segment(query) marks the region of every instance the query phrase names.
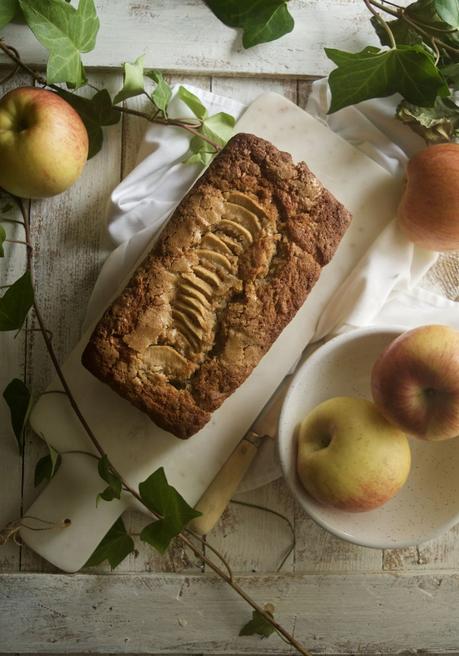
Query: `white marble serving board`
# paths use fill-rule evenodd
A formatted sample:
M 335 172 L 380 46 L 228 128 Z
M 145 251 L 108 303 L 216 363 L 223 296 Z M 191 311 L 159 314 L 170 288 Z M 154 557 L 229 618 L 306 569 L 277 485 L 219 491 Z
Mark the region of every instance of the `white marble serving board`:
M 168 479 L 191 504 L 195 504 L 245 432 L 250 426 L 279 383 L 295 363 L 313 334 L 317 320 L 337 286 L 349 273 L 383 227 L 393 218 L 400 192 L 398 185 L 386 171 L 298 107 L 277 94 L 269 93 L 261 96 L 249 107 L 236 126 L 238 131 L 251 132 L 272 142 L 279 148 L 290 152 L 296 161 L 304 160 L 319 178 L 353 214 L 353 221 L 333 261 L 323 272 L 307 301 L 248 379 L 222 406 L 204 429 L 187 441 L 180 440 L 158 428 L 144 415 L 87 372 L 79 362 L 88 337 L 86 333 L 63 365 L 64 372 L 83 413 L 114 464 L 134 487 L 160 466 L 164 467 Z M 29 510 L 27 514 L 53 521 L 70 518 L 73 524 L 64 530 L 35 532 L 24 529 L 21 533 L 23 540 L 33 549 L 60 569 L 71 572 L 79 570 L 117 517 L 134 504 L 130 499 L 95 504 L 96 495 L 105 485 L 97 474 L 96 461 L 88 456 L 75 454 L 64 456 L 62 467 Z M 59 451 L 89 449 L 87 439 L 64 395 L 44 395 L 34 408 L 31 418 L 32 427 Z M 53 383 L 49 389 L 59 389 L 59 384 Z

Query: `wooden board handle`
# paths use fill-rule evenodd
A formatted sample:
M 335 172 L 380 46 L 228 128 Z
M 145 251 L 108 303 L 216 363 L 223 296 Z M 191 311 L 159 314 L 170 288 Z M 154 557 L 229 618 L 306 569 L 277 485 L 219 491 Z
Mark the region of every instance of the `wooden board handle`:
M 252 462 L 257 452 L 257 445 L 244 438 L 229 457 L 200 499 L 195 508 L 203 514 L 191 522 L 189 528 L 199 534 L 204 535 L 211 531 L 220 518 Z

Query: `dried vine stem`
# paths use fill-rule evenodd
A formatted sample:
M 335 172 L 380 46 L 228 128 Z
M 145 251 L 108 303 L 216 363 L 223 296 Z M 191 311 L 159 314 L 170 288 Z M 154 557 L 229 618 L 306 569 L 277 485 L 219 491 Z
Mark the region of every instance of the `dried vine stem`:
M 282 638 L 304 656 L 310 656 L 302 644 L 297 641 L 292 634 L 279 623 L 260 605 L 235 581 L 230 566 L 222 555 L 208 542 L 199 536 L 186 529 L 177 536 L 177 540 L 187 547 L 201 560 L 222 579 L 241 597 L 268 622 L 272 625 Z M 57 375 L 71 406 L 88 437 L 100 457 L 107 456 L 102 446 L 83 415 L 63 373 L 35 297 L 34 297 L 33 308 L 47 350 Z M 220 146 L 199 132 L 195 121 L 193 125 L 189 123 L 189 119 L 172 119 L 148 115 L 139 111 L 119 106 L 113 106 L 116 110 L 126 114 L 131 114 L 153 123 L 181 128 L 209 143 L 218 152 Z M 32 76 L 35 81 L 42 85 L 58 91 L 59 87 L 48 83 L 45 79 L 22 61 L 17 50 L 0 40 L 0 49 L 20 68 Z M 27 244 L 27 268 L 31 276 L 33 285 L 33 268 L 32 264 L 33 250 L 31 246 L 30 213 L 30 202 L 27 211 L 22 200 L 13 196 L 13 199 L 21 211 Z M 113 464 L 109 461 L 110 467 L 116 476 L 121 480 L 123 488 L 130 494 L 151 513 L 143 501 L 138 491 L 130 486 Z M 226 571 L 222 569 L 209 558 L 193 543 L 192 538 L 196 539 L 216 555 L 225 567 Z
M 451 53 L 459 54 L 459 49 L 452 46 L 435 36 L 434 36 L 424 29 L 423 24 L 407 15 L 406 8 L 388 0 L 362 0 L 372 14 L 373 13 L 381 23 L 388 34 L 392 47 L 396 46 L 394 37 L 390 27 L 380 14 L 373 9 L 376 8 L 395 18 L 400 19 L 408 24 L 414 30 L 429 40 L 432 44 L 435 51 L 438 52 L 438 46 Z M 433 28 L 440 33 L 448 33 L 457 32 L 456 27 L 449 30 L 443 30 L 439 28 Z
M 303 656 L 311 656 L 304 646 L 268 612 L 249 595 L 239 584 L 235 579 L 228 563 L 218 550 L 201 537 L 187 529 L 176 536 L 177 540 L 187 547 L 242 598 L 268 622 L 273 626 L 277 633 Z M 155 517 L 159 519 L 160 515 L 151 512 L 144 502 L 137 490 L 130 485 L 111 462 L 101 444 L 90 427 L 80 409 L 61 368 L 51 340 L 35 297 L 34 296 L 33 307 L 45 345 L 58 377 L 71 406 L 93 446 L 101 457 L 107 457 L 110 468 L 121 481 L 123 488 L 130 494 Z M 26 240 L 31 245 L 30 208 L 30 200 L 27 212 L 22 200 L 10 194 L 22 214 Z M 227 571 L 225 571 L 208 557 L 193 543 L 194 538 L 211 550 L 223 564 Z M 30 273 L 33 286 L 33 247 L 28 247 L 27 252 L 27 269 Z
M 57 522 L 53 522 L 29 515 L 25 515 L 21 519 L 8 523 L 4 529 L 0 531 L 0 547 L 12 541 L 19 546 L 22 546 L 22 542 L 18 538 L 18 534 L 22 527 L 32 531 L 47 531 L 55 529 L 63 529 L 69 527 L 71 524 L 71 520 L 67 519 Z M 23 522 L 28 519 L 30 519 L 42 525 L 43 526 L 31 526 Z
M 221 151 L 221 146 L 209 137 L 201 133 L 198 129 L 202 126 L 202 122 L 198 119 L 182 118 L 167 118 L 163 116 L 158 116 L 157 112 L 152 115 L 120 105 L 113 105 L 113 109 L 121 113 L 135 116 L 143 119 L 151 123 L 167 126 L 180 128 L 186 131 L 192 135 L 201 139 L 210 145 L 217 152 Z M 20 69 L 27 73 L 39 84 L 59 92 L 60 88 L 54 84 L 49 84 L 45 78 L 33 69 L 22 60 L 17 49 L 6 43 L 0 38 L 0 48 L 10 59 L 16 66 L 15 70 Z M 90 85 L 94 90 L 99 91 L 94 85 Z M 10 74 L 7 75 L 9 80 Z
M 373 6 L 371 0 L 364 0 L 364 3 L 368 9 L 385 30 L 388 36 L 390 42 L 391 48 L 396 48 L 396 44 L 394 36 L 391 29 L 387 23 L 383 18 L 380 13 L 377 12 Z

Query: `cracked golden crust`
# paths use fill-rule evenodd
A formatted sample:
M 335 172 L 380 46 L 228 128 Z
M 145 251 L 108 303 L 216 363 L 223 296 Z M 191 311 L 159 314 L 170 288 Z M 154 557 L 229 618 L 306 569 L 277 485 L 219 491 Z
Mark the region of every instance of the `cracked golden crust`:
M 154 248 L 138 268 L 120 297 L 110 306 L 95 329 L 83 355 L 83 364 L 95 375 L 151 417 L 159 426 L 181 438 L 187 438 L 202 428 L 225 399 L 240 386 L 303 304 L 324 266 L 330 261 L 350 221 L 350 215 L 318 181 L 303 162 L 295 166 L 290 156 L 277 150 L 272 144 L 249 134 L 239 134 L 232 139 L 179 205 Z M 190 302 L 190 282 L 203 261 L 197 254 L 209 258 L 208 248 L 203 253 L 201 242 L 211 231 L 214 235 L 205 243 L 218 249 L 219 255 L 212 255 L 206 275 L 217 276 L 218 286 L 201 278 Z M 185 284 L 185 306 L 176 299 L 180 285 Z M 163 346 L 161 366 L 150 356 L 160 350 L 157 346 Z M 235 234 L 232 212 L 245 228 L 238 227 Z M 169 373 L 175 366 L 178 370 L 175 378 Z

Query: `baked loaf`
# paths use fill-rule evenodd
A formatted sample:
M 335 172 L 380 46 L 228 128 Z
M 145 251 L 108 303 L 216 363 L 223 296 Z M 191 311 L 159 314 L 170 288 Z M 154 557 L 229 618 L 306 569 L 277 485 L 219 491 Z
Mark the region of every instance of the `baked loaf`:
M 209 421 L 211 414 L 248 376 L 304 302 L 324 266 L 330 261 L 350 221 L 350 214 L 321 184 L 304 163 L 294 164 L 289 154 L 281 152 L 268 142 L 249 134 L 239 134 L 232 138 L 176 209 L 157 243 L 136 271 L 122 294 L 108 309 L 95 329 L 82 357 L 83 366 L 143 411 L 159 426 L 181 438 L 192 436 Z

